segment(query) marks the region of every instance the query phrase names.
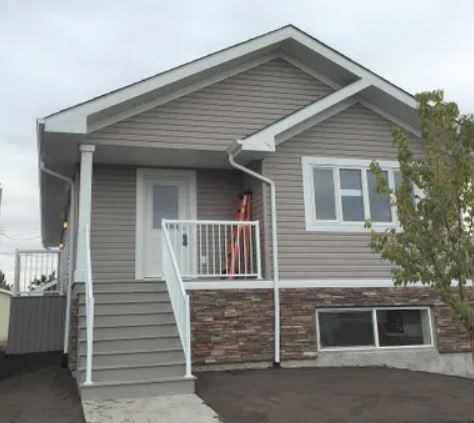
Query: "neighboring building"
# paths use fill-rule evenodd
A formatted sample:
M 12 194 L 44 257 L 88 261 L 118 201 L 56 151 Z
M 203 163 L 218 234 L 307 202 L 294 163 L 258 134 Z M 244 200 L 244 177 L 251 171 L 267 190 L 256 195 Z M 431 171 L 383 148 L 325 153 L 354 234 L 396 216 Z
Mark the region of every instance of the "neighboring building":
M 8 337 L 9 326 L 10 316 L 10 303 L 12 295 L 10 291 L 0 288 L 0 351 L 4 351 L 7 343 Z
M 392 187 L 398 182 L 397 157 L 391 134 L 394 125 L 404 128 L 415 151 L 420 148 L 416 101 L 411 95 L 291 25 L 279 29 L 45 117 L 38 121 L 42 228 L 44 246 L 65 245 L 59 268 L 72 279 L 68 351 L 70 368 L 75 372 L 83 398 L 129 397 L 194 390 L 190 367 L 225 367 L 279 365 L 326 366 L 381 365 L 473 376 L 466 335 L 431 289 L 419 287 L 394 288 L 389 265 L 370 251 L 364 220 L 370 217 L 379 230 L 397 226 L 396 211 L 376 193 L 374 181 L 367 169 L 372 159 L 379 160 Z M 240 194 L 251 192 L 251 222 L 236 224 L 235 219 Z

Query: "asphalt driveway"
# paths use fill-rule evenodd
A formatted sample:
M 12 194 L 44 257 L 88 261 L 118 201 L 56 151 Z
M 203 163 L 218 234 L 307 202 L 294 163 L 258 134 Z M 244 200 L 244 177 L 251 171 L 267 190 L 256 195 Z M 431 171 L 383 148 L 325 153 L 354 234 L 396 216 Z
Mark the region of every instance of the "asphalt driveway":
M 331 422 L 474 422 L 474 380 L 417 372 L 380 368 L 305 368 L 303 369 L 275 369 L 220 372 L 203 372 L 198 375 L 197 392 L 209 406 L 218 413 L 225 423 L 257 423 L 270 422 L 274 423 Z

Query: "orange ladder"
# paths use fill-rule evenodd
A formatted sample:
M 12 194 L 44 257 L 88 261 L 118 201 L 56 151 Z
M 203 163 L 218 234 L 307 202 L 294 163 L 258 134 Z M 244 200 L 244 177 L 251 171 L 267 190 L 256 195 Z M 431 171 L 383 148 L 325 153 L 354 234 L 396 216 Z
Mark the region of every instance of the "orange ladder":
M 237 225 L 231 228 L 231 236 L 227 243 L 225 254 L 226 254 L 226 265 L 225 274 L 230 275 L 226 279 L 233 279 L 240 269 L 241 252 L 240 245 L 242 237 L 243 237 L 246 244 L 244 247 L 245 256 L 244 254 L 244 268 L 249 261 L 250 247 L 250 237 L 248 231 L 250 231 L 252 227 L 245 225 Z M 237 210 L 235 218 L 236 221 L 251 221 L 252 192 L 246 192 L 240 196 Z M 243 231 L 246 231 L 246 236 L 243 236 Z

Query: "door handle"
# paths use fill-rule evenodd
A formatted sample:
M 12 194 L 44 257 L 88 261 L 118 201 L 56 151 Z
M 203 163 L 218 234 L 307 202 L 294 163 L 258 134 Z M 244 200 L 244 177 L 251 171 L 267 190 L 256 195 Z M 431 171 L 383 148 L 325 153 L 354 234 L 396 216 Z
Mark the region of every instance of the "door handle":
M 182 237 L 182 244 L 183 246 L 187 246 L 188 244 L 188 238 L 187 234 L 183 234 Z

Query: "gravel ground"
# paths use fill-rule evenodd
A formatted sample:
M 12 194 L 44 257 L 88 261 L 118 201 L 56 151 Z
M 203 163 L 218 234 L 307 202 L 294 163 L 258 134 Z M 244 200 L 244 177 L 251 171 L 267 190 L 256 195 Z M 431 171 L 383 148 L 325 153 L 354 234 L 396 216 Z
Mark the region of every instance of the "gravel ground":
M 332 422 L 336 423 L 351 422 L 474 422 L 474 380 L 424 373 L 382 368 L 305 368 L 303 369 L 274 369 L 220 372 L 203 372 L 198 375 L 197 392 L 206 403 L 216 411 L 225 423 L 275 423 Z

